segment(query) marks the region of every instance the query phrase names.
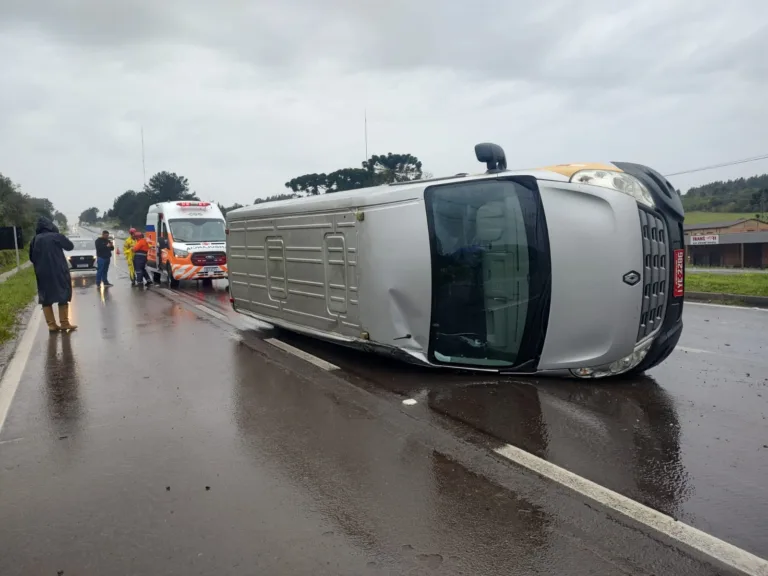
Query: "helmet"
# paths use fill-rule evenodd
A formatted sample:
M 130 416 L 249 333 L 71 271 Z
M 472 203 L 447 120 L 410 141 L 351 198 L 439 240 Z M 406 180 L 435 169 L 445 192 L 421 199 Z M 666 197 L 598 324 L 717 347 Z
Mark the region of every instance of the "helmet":
M 134 234 L 138 231 L 134 228 L 130 228 L 128 232 L 130 233 L 128 234 Z

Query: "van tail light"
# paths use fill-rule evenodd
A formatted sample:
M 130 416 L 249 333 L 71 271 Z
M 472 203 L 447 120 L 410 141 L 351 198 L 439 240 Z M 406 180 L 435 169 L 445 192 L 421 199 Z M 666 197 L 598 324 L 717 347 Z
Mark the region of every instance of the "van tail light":
M 226 228 L 225 231 L 225 235 L 227 235 L 228 236 L 230 232 L 229 228 Z

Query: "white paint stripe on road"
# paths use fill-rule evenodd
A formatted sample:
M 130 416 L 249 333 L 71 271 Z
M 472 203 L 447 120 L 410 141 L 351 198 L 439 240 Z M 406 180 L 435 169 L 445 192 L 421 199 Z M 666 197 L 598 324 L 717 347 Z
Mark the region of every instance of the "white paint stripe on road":
M 338 370 L 339 367 L 313 355 L 303 351 L 279 340 L 274 338 L 269 338 L 264 341 L 268 343 L 300 358 L 326 371 Z
M 684 306 L 694 305 L 695 306 L 701 306 L 721 308 L 753 311 L 768 312 L 768 309 L 753 307 L 735 306 L 733 305 L 717 304 L 700 302 L 686 301 Z
M 768 576 L 768 561 L 695 528 L 674 519 L 633 500 L 514 446 L 508 444 L 494 450 L 495 453 L 542 476 L 566 487 L 598 503 L 675 540 L 750 576 Z
M 207 306 L 198 304 L 196 308 L 220 320 L 228 321 L 228 318 L 224 315 L 214 310 Z
M 677 345 L 675 349 L 677 351 L 699 354 L 707 354 L 721 357 L 729 359 L 749 363 L 755 365 L 764 365 L 768 366 L 768 363 L 765 362 L 758 359 L 745 357 L 730 353 L 693 348 L 681 346 Z
M 3 426 L 22 376 L 32 349 L 40 320 L 42 316 L 42 308 L 36 305 L 15 352 L 0 383 L 0 431 L 2 431 Z
M 676 346 L 675 350 L 679 350 L 684 352 L 709 354 L 718 354 L 718 353 L 700 349 L 681 346 L 677 345 L 679 346 Z

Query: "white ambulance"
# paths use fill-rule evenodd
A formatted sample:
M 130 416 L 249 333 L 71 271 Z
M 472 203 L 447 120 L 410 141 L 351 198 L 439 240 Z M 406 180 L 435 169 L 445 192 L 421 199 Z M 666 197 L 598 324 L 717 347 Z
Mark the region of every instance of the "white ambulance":
M 215 204 L 202 201 L 177 201 L 158 203 L 150 206 L 146 220 L 146 236 L 149 246 L 147 268 L 156 282 L 166 282 L 172 287 L 177 287 L 181 280 L 207 280 L 228 278 L 227 266 L 225 220 L 223 214 Z

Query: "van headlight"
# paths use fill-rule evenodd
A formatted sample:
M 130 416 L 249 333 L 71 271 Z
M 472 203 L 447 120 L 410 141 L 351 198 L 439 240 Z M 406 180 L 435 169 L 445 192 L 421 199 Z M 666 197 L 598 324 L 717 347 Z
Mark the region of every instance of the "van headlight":
M 638 202 L 654 209 L 655 203 L 648 189 L 635 177 L 625 173 L 616 171 L 593 169 L 587 169 L 576 172 L 569 180 L 574 183 L 588 184 L 612 189 L 633 197 Z
M 185 250 L 174 248 L 173 251 L 175 257 L 180 258 L 185 258 L 189 255 L 189 251 Z
M 625 357 L 611 363 L 592 368 L 581 368 L 569 370 L 574 377 L 588 379 L 593 379 L 619 375 L 629 371 L 636 367 L 643 361 L 656 337 L 647 338 L 647 339 L 636 345 L 632 353 Z

